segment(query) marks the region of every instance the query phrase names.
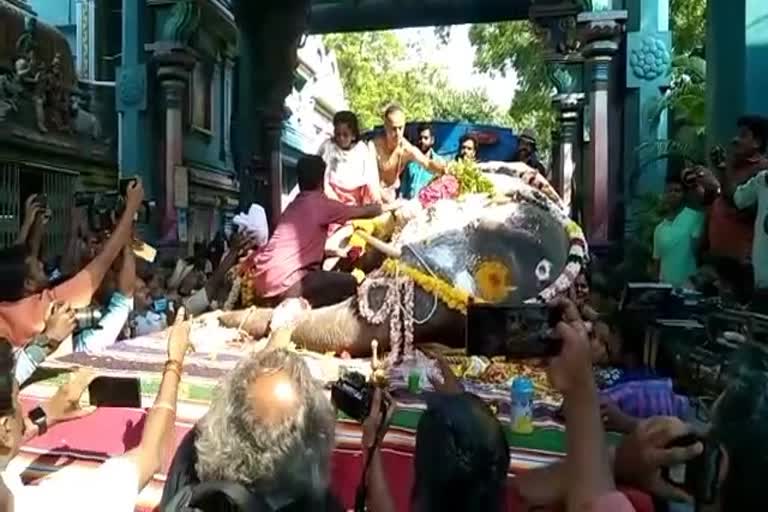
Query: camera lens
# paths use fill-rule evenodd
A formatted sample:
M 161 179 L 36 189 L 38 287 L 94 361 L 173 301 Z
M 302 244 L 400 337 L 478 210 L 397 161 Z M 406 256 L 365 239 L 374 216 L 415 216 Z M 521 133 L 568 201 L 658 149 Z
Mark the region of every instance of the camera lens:
M 75 319 L 78 331 L 91 329 L 97 326 L 103 315 L 100 309 L 93 307 L 85 307 L 87 308 L 82 308 L 75 311 Z

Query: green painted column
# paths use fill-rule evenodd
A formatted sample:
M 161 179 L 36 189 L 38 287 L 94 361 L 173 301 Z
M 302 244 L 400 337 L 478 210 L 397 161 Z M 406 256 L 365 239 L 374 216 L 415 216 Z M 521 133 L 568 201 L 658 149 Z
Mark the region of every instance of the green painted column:
M 119 165 L 121 176 L 141 176 L 148 198 L 155 199 L 158 188 L 152 155 L 152 150 L 155 146 L 152 135 L 151 115 L 147 108 L 149 103 L 149 93 L 144 34 L 147 34 L 148 24 L 146 3 L 133 0 L 123 0 L 122 37 L 122 58 L 116 81 L 116 108 L 120 114 L 119 131 Z
M 726 143 L 733 136 L 737 117 L 746 114 L 759 114 L 768 116 L 768 32 L 768 0 L 743 0 L 739 2 L 726 2 L 710 0 L 708 6 L 706 57 L 707 61 L 707 132 L 709 145 Z
M 650 113 L 661 97 L 670 80 L 669 72 L 672 56 L 669 28 L 669 0 L 625 0 L 625 7 L 628 12 L 625 71 L 627 88 L 624 101 L 624 147 L 623 198 L 625 209 L 625 237 L 631 237 L 634 232 L 640 200 L 648 194 L 657 194 L 663 191 L 666 172 L 666 160 L 649 161 L 648 152 L 642 151 L 643 145 L 651 145 L 656 141 L 666 140 L 668 135 L 667 114 L 663 114 L 659 122 L 653 122 Z

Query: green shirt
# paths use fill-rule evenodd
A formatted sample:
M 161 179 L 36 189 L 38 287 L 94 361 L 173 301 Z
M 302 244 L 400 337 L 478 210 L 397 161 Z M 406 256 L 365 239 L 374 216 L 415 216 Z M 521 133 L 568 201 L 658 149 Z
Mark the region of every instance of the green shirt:
M 660 281 L 668 283 L 676 287 L 683 287 L 688 285 L 691 277 L 697 272 L 696 255 L 696 244 L 702 233 L 704 222 L 704 214 L 693 209 L 685 208 L 672 219 L 665 219 L 657 225 L 654 233 L 653 250 L 653 257 L 660 262 Z

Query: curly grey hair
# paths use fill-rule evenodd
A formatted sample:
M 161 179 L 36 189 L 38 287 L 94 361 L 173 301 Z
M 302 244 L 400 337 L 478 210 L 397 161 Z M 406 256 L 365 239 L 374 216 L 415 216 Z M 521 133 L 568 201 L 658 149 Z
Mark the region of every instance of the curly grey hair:
M 328 489 L 330 457 L 333 449 L 336 417 L 332 405 L 324 393 L 321 384 L 312 377 L 307 366 L 299 356 L 284 350 L 269 350 L 252 356 L 240 362 L 224 381 L 212 403 L 209 411 L 200 423 L 198 437 L 195 444 L 198 457 L 196 469 L 201 481 L 212 480 L 237 481 L 263 494 L 290 497 L 306 496 L 321 497 Z M 296 386 L 300 404 L 294 413 L 280 422 L 262 423 L 254 413 L 248 398 L 248 386 L 254 379 L 278 371 L 284 371 Z

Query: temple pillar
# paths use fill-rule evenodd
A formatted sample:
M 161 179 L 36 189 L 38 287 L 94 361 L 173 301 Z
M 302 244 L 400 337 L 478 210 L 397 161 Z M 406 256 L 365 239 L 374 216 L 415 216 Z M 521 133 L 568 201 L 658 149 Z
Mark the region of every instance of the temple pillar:
M 555 156 L 556 164 L 553 170 L 553 184 L 563 200 L 569 214 L 573 217 L 580 217 L 578 206 L 575 199 L 582 187 L 579 178 L 577 162 L 579 162 L 578 154 L 580 129 L 580 114 L 584 98 L 583 93 L 557 94 L 553 99 L 558 115 L 558 123 L 557 142 L 552 152 Z
M 590 141 L 587 154 L 583 188 L 583 227 L 590 243 L 603 246 L 609 242 L 609 229 L 614 211 L 616 199 L 614 191 L 616 187 L 610 181 L 610 152 L 619 149 L 618 137 L 609 131 L 609 83 L 612 60 L 619 48 L 627 15 L 626 11 L 603 10 L 580 13 L 576 18 L 580 28 L 581 51 L 589 74 L 588 93 L 588 123 L 590 130 Z
M 197 0 L 177 0 L 163 24 L 158 39 L 153 43 L 146 45 L 145 49 L 152 52 L 158 82 L 163 101 L 161 117 L 164 121 L 162 147 L 164 152 L 162 158 L 161 180 L 163 184 L 162 217 L 160 222 L 161 244 L 175 248 L 186 241 L 188 196 L 187 185 L 188 179 L 184 165 L 184 110 L 187 85 L 197 60 L 196 53 L 192 48 L 190 42 L 199 25 L 201 12 Z
M 116 108 L 119 113 L 118 148 L 118 162 L 121 176 L 138 176 L 142 178 L 147 199 L 155 199 L 158 184 L 153 172 L 151 132 L 151 114 L 147 111 L 148 99 L 148 86 L 144 35 L 148 29 L 148 16 L 145 3 L 129 0 L 124 0 L 122 22 L 122 48 L 121 65 L 116 72 Z
M 671 64 L 671 39 L 669 31 L 669 0 L 625 0 L 625 6 L 629 14 L 627 25 L 628 32 L 623 73 L 626 77 L 626 90 L 624 98 L 624 152 L 622 177 L 625 212 L 625 239 L 630 239 L 635 234 L 638 215 L 642 206 L 642 198 L 650 194 L 657 195 L 663 191 L 667 161 L 655 158 L 655 152 L 650 156 L 643 148 L 654 146 L 655 142 L 668 140 L 668 124 L 666 111 L 656 121 L 651 114 L 662 97 L 670 79 L 669 72 Z
M 552 183 L 572 216 L 581 210 L 575 202 L 576 196 L 574 190 L 581 190 L 579 173 L 580 117 L 585 95 L 581 92 L 577 92 L 578 86 L 577 74 L 581 71 L 581 62 L 573 64 L 557 63 L 550 66 L 550 81 L 554 84 L 556 91 L 552 101 L 556 111 L 558 123 L 553 140 L 552 152 L 554 160 L 552 179 Z
M 765 92 L 768 88 L 768 3 L 764 0 L 744 0 L 740 2 L 725 2 L 710 0 L 707 9 L 707 38 L 706 42 L 707 78 L 707 145 L 724 144 L 733 137 L 738 117 L 745 114 L 757 114 L 768 116 L 768 96 Z
M 188 193 L 186 185 L 187 181 L 185 174 L 183 147 L 184 128 L 183 124 L 184 100 L 190 72 L 194 65 L 195 57 L 183 51 L 171 53 L 156 59 L 158 63 L 157 74 L 162 95 L 162 116 L 164 120 L 163 141 L 164 153 L 163 158 L 162 181 L 164 185 L 164 191 L 162 203 L 161 240 L 165 243 L 186 242 L 186 210 L 188 206 Z
M 282 169 L 281 140 L 284 111 L 284 102 L 292 87 L 297 60 L 297 48 L 308 27 L 309 0 L 265 4 L 246 0 L 237 0 L 233 6 L 240 35 L 239 47 L 240 53 L 236 67 L 235 90 L 235 100 L 232 123 L 232 135 L 233 153 L 241 184 L 241 208 L 246 208 L 253 202 L 260 204 L 265 208 L 270 224 L 274 225 L 282 210 Z

